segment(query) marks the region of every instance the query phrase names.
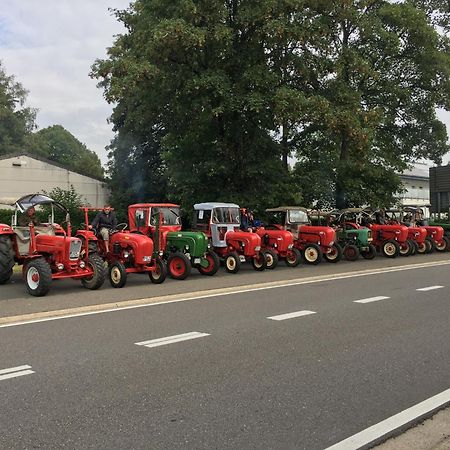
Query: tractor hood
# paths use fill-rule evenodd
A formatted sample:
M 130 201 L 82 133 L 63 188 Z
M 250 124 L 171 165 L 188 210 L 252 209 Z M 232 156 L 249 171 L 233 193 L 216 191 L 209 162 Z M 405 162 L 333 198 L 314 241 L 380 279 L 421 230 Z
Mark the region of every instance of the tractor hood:
M 133 250 L 136 262 L 143 263 L 143 257 L 152 257 L 153 253 L 154 245 L 152 239 L 147 236 L 138 233 L 124 232 L 118 232 L 111 235 L 110 240 L 110 246 L 119 245 L 124 250 L 130 248 Z
M 385 239 L 395 239 L 400 242 L 405 242 L 408 237 L 408 227 L 399 224 L 385 225 L 375 224 L 371 224 L 370 227 L 374 233 L 382 232 Z
M 166 249 L 174 248 L 180 251 L 187 251 L 192 256 L 198 257 L 202 257 L 207 252 L 208 244 L 208 238 L 204 233 L 200 232 L 176 231 L 172 231 L 164 233 L 166 241 Z
M 427 230 L 423 227 L 417 227 L 411 226 L 409 227 L 408 228 L 408 238 L 410 238 L 414 240 L 419 243 L 424 243 L 427 235 Z
M 285 251 L 293 245 L 294 239 L 292 233 L 288 231 L 284 230 L 266 230 L 263 226 L 255 232 L 260 236 L 264 247 L 271 247 L 276 248 L 280 251 Z
M 426 226 L 422 227 L 425 228 L 427 232 L 427 234 L 433 238 L 433 240 L 437 241 L 441 241 L 444 235 L 444 230 L 442 227 L 438 226 Z
M 306 238 L 307 241 L 312 242 L 315 240 L 320 243 L 321 246 L 331 246 L 336 240 L 336 233 L 334 229 L 330 227 L 324 226 L 301 225 L 298 229 L 299 234 L 302 238 Z

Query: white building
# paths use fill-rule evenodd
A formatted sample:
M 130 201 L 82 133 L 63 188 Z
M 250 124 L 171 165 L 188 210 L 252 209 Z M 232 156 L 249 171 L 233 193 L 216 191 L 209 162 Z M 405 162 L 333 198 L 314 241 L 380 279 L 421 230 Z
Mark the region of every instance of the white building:
M 400 176 L 403 186 L 406 191 L 399 196 L 401 203 L 407 205 L 416 205 L 418 206 L 430 204 L 429 174 L 429 170 L 428 166 L 422 165 L 418 165 L 410 170 L 403 172 Z
M 33 155 L 25 153 L 18 153 L 0 156 L 0 198 L 16 200 L 25 194 L 48 192 L 57 187 L 65 190 L 69 190 L 73 186 L 76 192 L 81 195 L 86 202 L 93 207 L 102 207 L 107 201 L 109 196 L 109 192 L 103 180 L 85 176 L 67 169 L 58 164 Z M 0 208 L 5 207 L 0 204 Z

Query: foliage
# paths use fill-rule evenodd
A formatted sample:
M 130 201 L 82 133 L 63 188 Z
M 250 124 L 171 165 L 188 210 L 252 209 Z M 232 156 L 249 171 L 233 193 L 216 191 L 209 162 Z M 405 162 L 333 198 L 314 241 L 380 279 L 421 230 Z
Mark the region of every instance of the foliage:
M 28 92 L 24 88 L 20 83 L 15 80 L 14 76 L 7 75 L 0 61 L 0 155 L 12 153 L 23 149 L 26 135 L 30 133 L 35 127 L 34 123 L 36 112 L 34 109 L 24 106 Z
M 28 136 L 27 143 L 29 152 L 58 163 L 69 169 L 88 176 L 102 179 L 104 175 L 100 160 L 95 152 L 91 151 L 68 131 L 60 125 L 53 125 L 33 133 Z

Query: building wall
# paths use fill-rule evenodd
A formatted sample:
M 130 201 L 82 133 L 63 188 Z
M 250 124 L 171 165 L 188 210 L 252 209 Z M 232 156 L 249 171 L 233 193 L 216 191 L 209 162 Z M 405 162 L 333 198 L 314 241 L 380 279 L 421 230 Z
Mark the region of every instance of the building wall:
M 407 205 L 427 205 L 430 203 L 429 180 L 428 178 L 425 178 L 401 176 L 403 186 L 407 191 L 403 193 L 400 196 L 401 203 Z
M 444 213 L 450 211 L 450 164 L 445 166 L 439 166 L 430 168 L 430 194 L 431 212 L 436 213 L 440 212 Z
M 94 179 L 28 156 L 23 155 L 4 159 L 0 159 L 0 198 L 16 200 L 22 196 L 27 194 L 41 192 L 45 191 L 49 192 L 54 188 L 58 187 L 67 191 L 73 184 L 74 190 L 85 199 L 87 203 L 94 207 L 102 207 L 108 200 L 109 192 L 104 183 L 98 180 Z

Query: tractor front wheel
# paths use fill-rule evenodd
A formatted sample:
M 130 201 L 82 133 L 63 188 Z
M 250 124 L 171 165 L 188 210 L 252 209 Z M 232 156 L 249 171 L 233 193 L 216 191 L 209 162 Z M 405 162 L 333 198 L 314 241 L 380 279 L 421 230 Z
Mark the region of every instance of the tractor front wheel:
M 342 258 L 343 251 L 340 245 L 338 244 L 333 244 L 331 247 L 330 251 L 328 253 L 324 253 L 324 256 L 327 262 L 335 263 L 341 260 Z
M 160 284 L 164 282 L 166 278 L 167 274 L 167 269 L 166 265 L 163 260 L 162 261 L 159 257 L 155 262 L 155 270 L 149 272 L 149 276 L 150 280 L 153 284 Z
M 376 248 L 374 245 L 370 244 L 369 247 L 369 249 L 361 252 L 361 254 L 364 259 L 371 260 L 375 258 L 376 254 Z
M 409 242 L 410 241 L 405 241 L 405 242 L 399 245 L 400 249 L 399 252 L 400 256 L 405 256 L 403 257 L 410 256 L 413 250 L 412 247 Z
M 359 257 L 360 252 L 357 246 L 352 244 L 348 244 L 344 247 L 343 252 L 344 256 L 346 260 L 351 261 L 356 261 Z
M 127 278 L 127 274 L 125 265 L 119 261 L 115 261 L 109 265 L 109 279 L 110 283 L 113 288 L 121 288 L 126 285 Z
M 212 276 L 212 275 L 216 274 L 220 266 L 220 260 L 216 253 L 212 251 L 210 251 L 204 256 L 208 263 L 208 267 L 198 266 L 198 268 L 199 272 L 204 275 Z
M 421 243 L 417 243 L 418 247 L 417 253 L 418 252 L 420 254 L 424 254 L 428 253 L 427 248 L 428 248 L 427 243 L 427 241 L 425 241 Z
M 48 292 L 50 288 L 52 281 L 52 275 L 50 266 L 47 261 L 43 258 L 37 258 L 37 259 L 30 261 L 26 266 L 24 271 L 26 286 L 29 293 L 30 294 L 37 297 L 41 296 L 45 296 Z
M 274 250 L 269 249 L 264 251 L 266 258 L 266 268 L 270 270 L 271 270 L 275 269 L 278 264 L 279 260 L 278 255 Z
M 400 247 L 398 243 L 394 240 L 388 240 L 382 243 L 382 252 L 385 257 L 391 258 L 395 258 L 400 252 Z
M 9 281 L 13 273 L 14 259 L 14 253 L 12 239 L 8 236 L 4 235 L 0 237 L 0 285 L 5 283 Z
M 106 275 L 106 271 L 105 267 L 104 262 L 96 253 L 89 255 L 87 263 L 87 267 L 89 267 L 93 272 L 92 276 L 85 278 L 81 280 L 82 285 L 87 289 L 91 290 L 95 290 L 101 287 L 105 281 Z
M 436 250 L 440 252 L 443 252 L 448 251 L 448 247 L 450 244 L 450 243 L 447 237 L 444 236 L 442 240 L 440 242 L 436 243 Z
M 191 271 L 191 263 L 184 253 L 180 252 L 174 252 L 168 257 L 167 264 L 169 274 L 171 278 L 179 280 L 183 280 L 187 278 Z
M 425 240 L 425 243 L 427 247 L 426 254 L 432 253 L 436 250 L 436 246 L 435 242 L 432 238 L 427 236 Z
M 225 264 L 226 271 L 229 273 L 237 273 L 240 269 L 240 260 L 239 255 L 235 252 L 231 252 L 225 256 L 224 264 Z
M 412 239 L 408 239 L 408 243 L 409 243 L 411 248 L 411 252 L 410 255 L 414 255 L 417 254 L 418 250 L 418 245 L 416 241 Z
M 295 248 L 291 248 L 293 249 L 288 250 L 285 260 L 286 265 L 290 267 L 297 267 L 301 261 L 301 254 L 299 250 Z
M 261 251 L 256 256 L 252 258 L 252 262 L 253 268 L 257 271 L 262 271 L 266 269 L 267 265 L 265 252 Z
M 317 244 L 308 244 L 305 248 L 303 252 L 303 256 L 306 263 L 309 264 L 318 265 L 322 258 L 322 252 L 320 248 Z

